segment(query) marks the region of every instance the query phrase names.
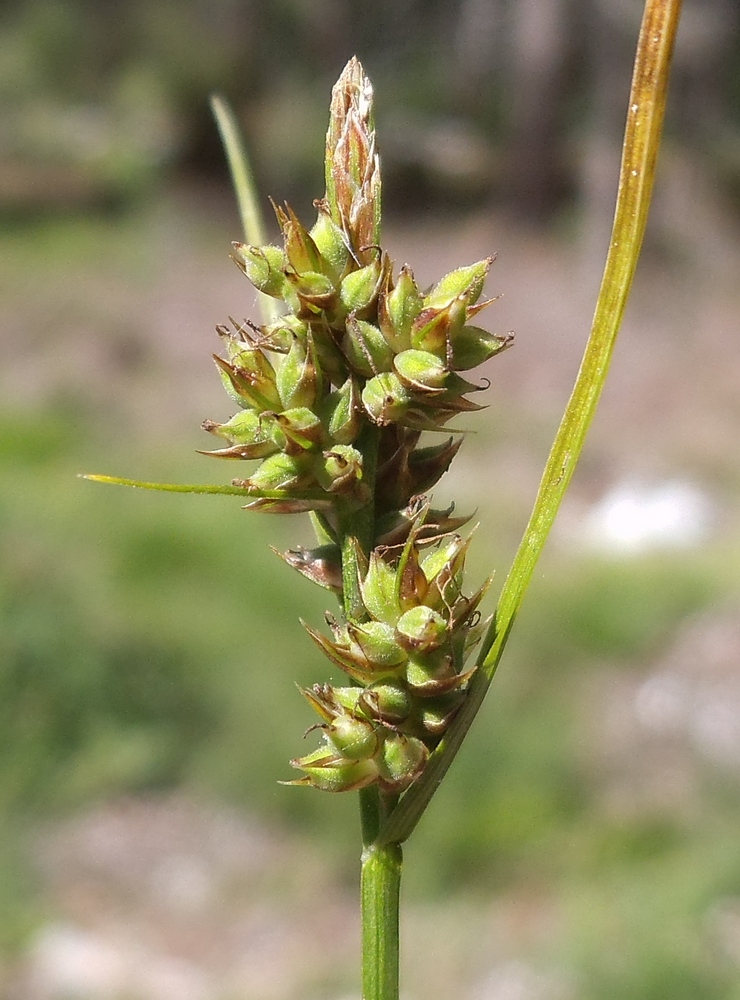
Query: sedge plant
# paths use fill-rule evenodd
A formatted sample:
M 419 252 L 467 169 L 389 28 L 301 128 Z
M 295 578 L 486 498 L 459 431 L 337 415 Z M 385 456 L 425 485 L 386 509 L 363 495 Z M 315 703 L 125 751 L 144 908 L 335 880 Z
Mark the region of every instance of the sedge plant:
M 429 493 L 451 464 L 465 437 L 453 420 L 483 409 L 473 371 L 511 347 L 512 335 L 491 333 L 478 326 L 478 315 L 493 301 L 482 296 L 492 257 L 453 269 L 428 290 L 421 290 L 407 264 L 397 269 L 381 244 L 381 180 L 374 121 L 372 86 L 358 60 L 350 59 L 333 90 L 326 144 L 325 195 L 315 202 L 316 220 L 307 229 L 288 205 L 273 205 L 283 240 L 267 244 L 249 167 L 232 114 L 218 97 L 213 106 L 231 167 L 245 231 L 245 242 L 234 242 L 232 258 L 261 295 L 262 321 L 217 327 L 223 346 L 214 363 L 237 412 L 225 422 L 206 420 L 203 426 L 218 442 L 207 454 L 221 461 L 245 463 L 248 470 L 227 485 L 160 484 L 96 475 L 89 479 L 160 490 L 235 495 L 253 512 L 310 515 L 316 535 L 316 546 L 283 553 L 286 563 L 337 598 L 339 609 L 326 615 L 326 629 L 304 628 L 320 652 L 347 677 L 341 687 L 320 681 L 301 692 L 316 715 L 317 747 L 290 762 L 298 775 L 285 784 L 358 794 L 362 829 L 361 893 L 364 1000 L 398 1000 L 399 902 L 403 844 L 413 830 L 453 760 L 491 682 L 554 517 L 570 481 L 602 389 L 639 254 L 649 206 L 680 0 L 648 0 L 637 48 L 613 232 L 591 332 L 576 383 L 547 463 L 531 517 L 491 618 L 482 612 L 491 578 L 471 590 L 463 579 L 470 538 L 461 533 L 469 518 L 434 506 Z

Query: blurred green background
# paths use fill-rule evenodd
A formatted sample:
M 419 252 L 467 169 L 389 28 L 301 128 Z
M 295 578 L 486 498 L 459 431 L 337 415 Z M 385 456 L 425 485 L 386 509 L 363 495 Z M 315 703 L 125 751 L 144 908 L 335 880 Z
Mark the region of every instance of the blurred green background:
M 470 588 L 495 564 L 501 581 L 521 533 L 588 329 L 609 229 L 639 3 L 586 0 L 463 0 L 135 2 L 16 0 L 0 13 L 0 872 L 0 992 L 26 1000 L 345 1000 L 356 996 L 356 801 L 278 786 L 313 719 L 294 687 L 330 676 L 296 619 L 319 623 L 327 602 L 269 552 L 308 541 L 304 519 L 244 514 L 235 499 L 147 494 L 97 486 L 75 478 L 85 470 L 183 482 L 228 481 L 233 472 L 194 453 L 209 444 L 198 425 L 231 412 L 209 359 L 216 322 L 257 316 L 254 294 L 227 256 L 239 224 L 207 102 L 213 89 L 227 94 L 245 128 L 263 195 L 289 199 L 306 220 L 322 188 L 323 141 L 330 87 L 349 55 L 359 54 L 376 87 L 388 250 L 426 285 L 454 267 L 498 251 L 488 289 L 506 296 L 485 316 L 490 329 L 517 331 L 517 346 L 490 366 L 489 404 L 437 498 L 478 513 Z M 685 7 L 653 217 L 612 376 L 583 461 L 486 706 L 449 778 L 407 849 L 404 994 L 410 1000 L 679 1000 L 740 998 L 740 601 L 740 467 L 737 457 L 740 369 L 740 15 L 731 0 L 696 0 Z

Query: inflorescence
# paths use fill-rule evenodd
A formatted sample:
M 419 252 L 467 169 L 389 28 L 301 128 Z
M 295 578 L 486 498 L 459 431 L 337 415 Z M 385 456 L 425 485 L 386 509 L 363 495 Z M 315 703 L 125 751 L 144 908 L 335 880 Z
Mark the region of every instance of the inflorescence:
M 457 414 L 482 408 L 468 396 L 485 388 L 461 376 L 507 348 L 513 339 L 482 330 L 471 322 L 492 300 L 480 299 L 492 257 L 452 271 L 424 294 L 405 264 L 395 276 L 393 263 L 380 246 L 380 173 L 372 114 L 373 90 L 357 59 L 352 59 L 333 90 L 326 150 L 326 197 L 315 202 L 317 222 L 307 231 L 289 206 L 274 206 L 284 244 L 257 247 L 235 242 L 233 258 L 258 291 L 283 303 L 284 313 L 274 322 L 219 327 L 227 356 L 215 358 L 225 389 L 241 409 L 225 423 L 204 422 L 203 426 L 225 444 L 208 455 L 259 462 L 249 477 L 233 483 L 256 494 L 246 509 L 290 513 L 310 511 L 319 537 L 319 547 L 286 552 L 283 558 L 310 579 L 341 596 L 351 582 L 358 595 L 342 623 L 327 615 L 331 638 L 306 626 L 317 645 L 351 680 L 351 686 L 316 685 L 302 692 L 320 718 L 321 748 L 291 762 L 304 775 L 294 782 L 332 791 L 356 789 L 375 783 L 385 792 L 400 793 L 413 782 L 462 703 L 473 670 L 465 663 L 483 628 L 478 607 L 489 581 L 469 598 L 461 590 L 468 542 L 456 532 L 468 520 L 431 507 L 426 495 L 448 468 L 463 438 L 451 436 L 439 444 L 419 444 L 423 432 L 438 432 Z M 364 541 L 346 526 L 367 524 Z

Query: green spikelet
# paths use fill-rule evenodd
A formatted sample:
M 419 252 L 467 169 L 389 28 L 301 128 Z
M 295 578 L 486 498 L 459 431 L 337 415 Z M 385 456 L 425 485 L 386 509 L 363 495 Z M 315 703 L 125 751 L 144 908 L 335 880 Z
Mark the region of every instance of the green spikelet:
M 454 534 L 443 535 L 431 544 L 421 536 L 428 509 L 423 507 L 414 521 L 404 548 L 378 547 L 372 551 L 360 588 L 367 621 L 341 626 L 330 619 L 333 635 L 331 639 L 307 627 L 310 634 L 324 654 L 362 688 L 351 705 L 337 703 L 327 685 L 320 704 L 329 728 L 328 743 L 341 715 L 343 731 L 350 731 L 348 716 L 358 723 L 373 723 L 378 740 L 353 741 L 354 762 L 364 758 L 376 766 L 376 776 L 367 780 L 395 793 L 403 791 L 419 773 L 458 709 L 475 669 L 465 662 L 480 630 L 477 607 L 491 581 L 470 598 L 463 594 L 464 561 L 469 542 Z M 316 780 L 314 754 L 292 763 L 306 772 L 306 782 L 324 788 L 324 774 Z

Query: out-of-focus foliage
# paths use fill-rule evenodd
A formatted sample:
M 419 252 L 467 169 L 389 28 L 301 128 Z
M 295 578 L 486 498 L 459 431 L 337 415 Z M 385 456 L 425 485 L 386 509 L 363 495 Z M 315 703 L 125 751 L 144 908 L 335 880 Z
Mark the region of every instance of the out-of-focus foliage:
M 640 6 L 625 0 L 609 4 L 572 0 L 549 3 L 474 0 L 356 3 L 352 0 L 278 0 L 268 3 L 246 0 L 121 1 L 113 6 L 99 0 L 12 0 L 4 6 L 0 36 L 0 97 L 4 106 L 0 163 L 1 197 L 4 208 L 119 202 L 140 195 L 166 168 L 209 174 L 223 170 L 206 103 L 212 89 L 226 92 L 246 125 L 259 172 L 274 194 L 306 197 L 317 189 L 319 138 L 325 126 L 326 93 L 348 56 L 356 51 L 371 72 L 380 99 L 384 169 L 392 199 L 407 207 L 442 198 L 448 206 L 489 194 L 521 215 L 543 220 L 575 194 L 588 194 L 591 162 L 604 141 L 618 142 Z M 736 194 L 740 188 L 740 15 L 732 0 L 688 1 L 677 53 L 669 127 L 676 142 L 709 162 L 709 170 Z

